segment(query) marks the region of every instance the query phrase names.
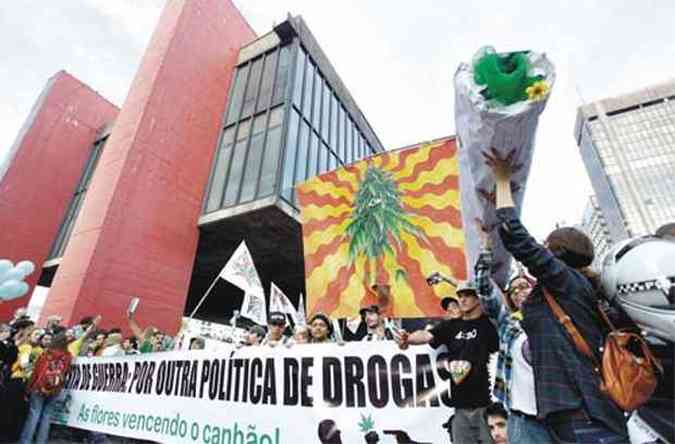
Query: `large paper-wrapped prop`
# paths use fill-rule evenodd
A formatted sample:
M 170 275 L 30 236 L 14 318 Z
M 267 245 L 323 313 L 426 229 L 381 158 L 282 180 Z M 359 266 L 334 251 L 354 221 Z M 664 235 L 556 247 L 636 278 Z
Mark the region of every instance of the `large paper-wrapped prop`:
M 440 304 L 441 297 L 452 295 L 454 290 L 449 286 L 443 289 L 429 287 L 425 278 L 436 271 L 462 280 L 466 276 L 463 229 L 459 207 L 458 162 L 455 140 L 448 139 L 439 143 L 423 145 L 382 154 L 316 177 L 298 186 L 296 190 L 301 209 L 308 308 L 309 313 L 324 312 L 336 318 L 351 318 L 358 315 L 359 309 L 373 303 L 378 303 L 385 314 L 399 318 L 439 316 L 443 313 Z
M 493 172 L 485 163 L 483 153 L 495 149 L 504 158 L 514 149 L 514 164 L 520 166 L 513 176 L 513 188 L 516 207 L 520 214 L 533 154 L 535 135 L 539 117 L 545 107 L 549 92 L 555 81 L 554 67 L 544 54 L 528 51 L 505 53 L 496 53 L 492 47 L 484 47 L 475 55 L 471 64 L 461 63 L 454 77 L 455 95 L 455 118 L 459 147 L 461 201 L 466 240 L 466 251 L 469 269 L 471 273 L 481 247 L 475 222 L 478 218 L 486 228 L 492 229 L 496 226 L 495 203 L 495 184 Z M 509 258 L 495 231 L 491 230 L 495 259 L 495 278 L 501 286 L 506 282 L 509 272 Z

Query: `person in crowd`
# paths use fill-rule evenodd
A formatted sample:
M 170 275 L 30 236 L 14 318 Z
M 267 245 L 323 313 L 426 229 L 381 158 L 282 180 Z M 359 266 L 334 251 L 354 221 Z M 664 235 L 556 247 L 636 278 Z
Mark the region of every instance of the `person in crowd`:
M 294 328 L 293 341 L 296 344 L 304 344 L 309 343 L 310 339 L 310 335 L 309 328 L 303 325 L 304 326 L 297 326 Z
M 435 348 L 445 345 L 448 351 L 448 357 L 451 376 L 451 402 L 455 410 L 452 426 L 452 443 L 459 444 L 491 443 L 491 438 L 482 414 L 490 403 L 490 382 L 488 368 L 490 354 L 496 352 L 498 347 L 498 337 L 495 327 L 483 312 L 474 284 L 470 282 L 460 284 L 456 292 L 462 314 L 462 319 L 444 320 L 429 330 L 419 330 L 412 333 L 401 332 L 399 340 L 400 349 L 405 349 L 410 345 L 428 344 Z
M 475 273 L 479 297 L 485 313 L 496 322 L 499 339 L 499 348 L 494 387 L 494 395 L 509 411 L 509 442 L 528 444 L 541 444 L 552 443 L 546 425 L 537 419 L 537 411 L 534 374 L 531 364 L 529 341 L 521 323 L 521 308 L 531 291 L 533 283 L 523 274 L 519 273 L 510 281 L 505 304 L 501 290 L 490 278 L 493 262 L 490 237 L 478 223 L 478 232 L 481 238 L 482 249 L 475 268 Z
M 328 316 L 322 313 L 315 313 L 309 320 L 310 343 L 325 343 L 332 342 L 333 326 Z
M 127 312 L 129 326 L 132 332 L 139 342 L 139 351 L 141 354 L 146 353 L 161 351 L 163 344 L 163 334 L 158 329 L 153 326 L 149 326 L 142 330 L 135 320 L 135 312 Z
M 27 309 L 25 307 L 21 307 L 17 309 L 16 309 L 13 315 L 13 317 L 9 322 L 9 326 L 13 328 L 14 324 L 18 322 L 30 320 L 30 319 L 27 313 Z
M 100 356 L 104 357 L 119 356 L 125 355 L 125 351 L 123 347 L 122 348 L 123 336 L 119 333 L 112 333 L 107 336 L 102 350 Z
M 189 344 L 189 350 L 204 350 L 206 345 L 204 339 L 200 337 L 194 337 L 190 339 Z
M 519 168 L 512 163 L 513 154 L 503 159 L 494 151 L 485 154 L 486 161 L 493 169 L 496 181 L 496 204 L 500 238 L 505 247 L 538 281 L 522 307 L 523 327 L 529 340 L 534 375 L 538 417 L 546 421 L 552 436 L 557 442 L 572 443 L 600 442 L 607 443 L 628 443 L 624 413 L 600 390 L 599 379 L 595 373 L 591 361 L 580 353 L 553 313 L 546 299 L 545 291 L 561 306 L 593 350 L 598 350 L 603 344 L 603 328 L 597 309 L 598 297 L 586 271 L 594 259 L 593 244 L 585 234 L 574 228 L 558 228 L 549 234 L 542 246 L 536 242 L 522 224 L 515 208 L 511 188 L 512 173 Z
M 79 324 L 72 328 L 66 330 L 66 334 L 69 342 L 68 346 L 68 350 L 73 357 L 79 356 L 82 345 L 85 341 L 92 337 L 96 331 L 97 326 L 101 320 L 101 316 L 99 315 L 94 318 L 88 317 L 84 318 Z
M 378 305 L 374 304 L 360 310 L 360 314 L 366 325 L 367 331 L 366 335 L 361 339 L 364 341 L 373 341 L 394 340 L 393 335 L 391 331 L 385 327 L 384 319 L 380 314 L 380 310 Z
M 252 325 L 248 330 L 245 339 L 245 343 L 242 345 L 249 346 L 255 346 L 259 345 L 265 336 L 265 332 L 264 328 L 258 325 Z
M 18 350 L 18 356 L 16 362 L 13 364 L 11 378 L 16 379 L 20 379 L 25 382 L 29 376 L 28 372 L 30 365 L 30 357 L 33 346 L 31 340 L 32 334 L 35 329 L 33 321 L 29 320 L 23 320 L 25 321 L 14 323 L 16 329 L 17 327 L 17 333 L 13 338 Z
M 51 342 L 52 336 L 50 332 L 45 329 L 45 333 L 40 337 L 40 345 L 43 350 L 49 347 Z
M 47 321 L 45 329 L 46 331 L 53 335 L 55 330 L 60 329 L 62 320 L 62 317 L 58 315 L 52 315 L 47 318 Z
M 444 319 L 458 319 L 462 317 L 462 313 L 460 309 L 458 300 L 453 297 L 444 297 L 441 301 L 441 306 L 445 312 Z
M 273 347 L 280 344 L 286 346 L 291 338 L 285 335 L 284 334 L 287 322 L 286 316 L 284 313 L 277 311 L 271 311 L 268 316 L 268 332 L 262 341 L 260 345 L 267 345 Z
M 42 353 L 35 364 L 34 370 L 26 391 L 29 395 L 29 413 L 22 430 L 20 438 L 20 444 L 31 444 L 35 436 L 35 442 L 39 444 L 47 443 L 50 429 L 50 417 L 54 402 L 65 384 L 66 376 L 71 364 L 72 356 L 67 349 L 68 344 L 64 330 L 56 328 L 49 348 Z
M 136 337 L 134 336 L 130 336 L 126 338 L 125 339 L 122 344 L 122 347 L 127 355 L 139 354 L 138 347 L 138 342 Z
M 11 325 L 5 323 L 0 330 L 0 406 L 0 442 L 13 442 L 17 440 L 25 411 L 25 402 L 23 402 L 24 390 L 23 380 L 11 379 L 12 368 L 18 357 L 18 349 L 14 339 L 16 334 L 20 331 L 16 326 L 27 321 L 23 320 Z
M 510 442 L 517 444 L 526 441 L 513 441 L 509 432 L 509 414 L 501 403 L 497 402 L 487 407 L 484 413 L 484 419 L 487 425 L 494 444 L 507 444 Z
M 95 356 L 99 356 L 102 351 L 104 344 L 108 334 L 105 330 L 96 330 L 92 335 L 83 342 L 81 347 L 79 356 L 91 357 Z

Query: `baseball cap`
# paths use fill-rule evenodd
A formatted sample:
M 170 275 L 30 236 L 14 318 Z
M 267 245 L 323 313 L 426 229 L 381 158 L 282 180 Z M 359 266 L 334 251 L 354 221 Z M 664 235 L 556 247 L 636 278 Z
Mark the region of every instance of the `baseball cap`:
M 268 324 L 271 325 L 285 325 L 286 323 L 286 317 L 284 313 L 277 311 L 273 311 L 269 313 L 268 318 Z
M 455 294 L 459 294 L 463 292 L 471 292 L 475 294 L 477 294 L 477 290 L 474 283 L 472 281 L 469 280 L 462 282 L 458 287 Z

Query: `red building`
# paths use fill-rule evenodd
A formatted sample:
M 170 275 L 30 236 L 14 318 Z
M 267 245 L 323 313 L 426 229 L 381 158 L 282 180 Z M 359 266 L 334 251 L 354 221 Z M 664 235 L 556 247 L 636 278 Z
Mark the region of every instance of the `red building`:
M 152 324 L 171 333 L 177 330 L 183 313 L 191 310 L 242 239 L 246 240 L 266 288 L 272 280 L 294 300 L 304 289 L 302 246 L 293 185 L 312 176 L 383 150 L 382 145 L 336 72 L 300 17 L 291 17 L 259 38 L 229 0 L 168 1 L 122 107 L 118 108 L 68 74 L 60 71 L 46 85 L 0 172 L 0 257 L 34 262 L 38 269 L 27 283 L 51 287 L 40 318 L 59 313 L 67 324 L 91 314 L 104 313 L 104 327 L 126 326 L 125 311 L 131 297 L 140 296 L 139 323 Z M 243 298 L 240 290 L 220 281 L 197 316 L 211 320 L 227 320 Z M 7 318 L 15 308 L 28 304 L 28 296 L 0 305 L 0 317 Z

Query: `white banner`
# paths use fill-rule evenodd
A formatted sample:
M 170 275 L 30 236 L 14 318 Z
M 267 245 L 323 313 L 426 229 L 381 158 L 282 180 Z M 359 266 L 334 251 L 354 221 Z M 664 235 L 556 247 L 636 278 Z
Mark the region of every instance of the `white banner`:
M 267 325 L 267 314 L 266 305 L 263 287 L 254 264 L 252 257 L 246 245 L 245 241 L 242 241 L 218 276 L 242 289 L 245 293 L 240 315 L 249 319 L 260 325 Z
M 448 442 L 447 432 L 442 426 L 453 412 L 449 405 L 449 376 L 443 355 L 423 345 L 401 352 L 394 343 L 367 343 L 332 344 L 269 348 L 265 347 L 231 348 L 216 353 L 212 351 L 170 352 L 111 358 L 77 358 L 68 377 L 67 390 L 63 391 L 53 417 L 56 423 L 116 435 L 168 443 L 197 442 L 207 444 L 293 444 L 322 442 L 318 434 L 337 428 L 344 443 L 360 443 L 377 435 L 381 444 L 401 442 L 438 443 Z

